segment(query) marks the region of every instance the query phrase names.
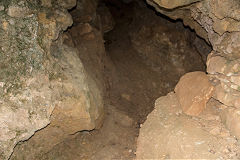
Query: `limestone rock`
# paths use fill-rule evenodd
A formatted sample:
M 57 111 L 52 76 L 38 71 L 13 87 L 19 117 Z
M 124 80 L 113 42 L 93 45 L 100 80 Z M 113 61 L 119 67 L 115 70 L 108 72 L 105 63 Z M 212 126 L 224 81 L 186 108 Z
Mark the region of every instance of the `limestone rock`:
M 205 115 L 205 119 L 198 118 L 194 119 L 181 113 L 181 108 L 176 95 L 173 93 L 169 93 L 166 97 L 161 97 L 157 100 L 155 104 L 155 108 L 148 116 L 146 121 L 141 127 L 137 143 L 136 159 L 237 159 L 240 157 L 238 155 L 240 147 L 234 137 L 227 135 L 224 137 L 225 132 L 220 120 L 212 117 L 218 116 L 216 115 Z
M 227 83 L 222 82 L 215 87 L 217 89 L 215 89 L 213 97 L 218 100 L 224 104 L 228 106 L 239 108 L 240 106 L 240 94 L 239 90 L 232 89 L 232 88 L 227 85 L 225 84 Z
M 223 112 L 221 117 L 223 122 L 225 123 L 226 127 L 230 130 L 231 134 L 235 136 L 239 139 L 240 139 L 240 122 L 239 124 L 240 120 L 240 109 L 228 108 L 223 111 L 225 112 Z
M 154 2 L 158 4 L 160 6 L 164 8 L 171 9 L 178 7 L 185 6 L 191 4 L 195 2 L 202 1 L 200 0 L 155 0 Z
M 189 115 L 196 116 L 200 114 L 206 107 L 206 104 L 213 94 L 214 88 L 209 81 L 209 79 L 207 75 L 203 72 L 192 72 L 186 74 L 181 78 L 176 86 L 175 91 L 178 98 L 180 104 L 183 110 L 183 112 Z
M 232 76 L 236 77 L 240 71 L 240 60 L 238 59 L 231 60 L 226 57 L 220 56 L 214 56 L 214 54 L 210 54 L 208 57 L 207 66 L 207 72 L 211 74 L 220 74 L 224 75 L 229 78 L 232 79 L 231 76 Z M 236 80 L 235 77 L 234 80 Z
M 51 125 L 56 126 L 63 130 L 64 134 L 73 134 L 78 131 L 83 130 L 91 130 L 95 128 L 99 128 L 101 126 L 103 118 L 103 100 L 101 96 L 102 94 L 95 82 L 89 76 L 86 72 L 83 65 L 81 61 L 78 57 L 78 53 L 77 49 L 74 49 L 63 45 L 62 50 L 62 57 L 60 61 L 60 66 L 65 69 L 62 73 L 64 78 L 61 82 L 61 86 L 63 89 L 61 95 L 65 95 L 63 100 L 56 106 L 52 114 L 51 121 Z
M 76 4 L 76 1 L 78 0 L 57 0 L 59 5 L 60 6 L 64 8 L 69 9 L 73 8 Z
M 103 73 L 105 49 L 102 35 L 100 19 L 96 17 L 96 1 L 83 0 L 77 2 L 84 5 L 78 5 L 77 13 L 72 13 L 73 15 L 77 14 L 82 21 L 78 23 L 78 22 L 70 29 L 69 34 L 63 36 L 57 32 L 65 29 L 72 24 L 72 19 L 70 14 L 64 10 L 55 10 L 49 15 L 44 12 L 37 13 L 39 20 L 43 26 L 44 31 L 41 33 L 46 36 L 42 40 L 45 47 L 55 61 L 49 64 L 53 64 L 54 70 L 48 70 L 51 90 L 55 92 L 52 94 L 56 97 L 57 101 L 51 116 L 51 123 L 45 128 L 38 132 L 30 139 L 21 145 L 15 146 L 15 151 L 12 156 L 12 158 L 35 159 L 52 149 L 55 145 L 61 142 L 70 135 L 82 130 L 88 130 L 97 129 L 102 126 L 103 118 L 103 96 L 105 87 Z M 83 18 L 86 16 L 90 16 L 91 21 L 85 21 L 86 19 L 81 19 L 81 15 Z M 71 47 L 67 46 L 61 42 L 66 42 L 66 40 Z M 22 154 L 21 150 L 27 151 Z
M 155 7 L 157 11 L 163 14 L 168 16 L 173 19 L 182 19 L 185 25 L 187 25 L 194 29 L 199 36 L 203 37 L 206 41 L 211 43 L 213 51 L 209 57 L 207 64 L 207 68 L 208 73 L 223 83 L 228 83 L 224 89 L 227 93 L 225 99 L 223 92 L 217 94 L 222 96 L 215 97 L 222 102 L 227 104 L 224 105 L 235 104 L 235 100 L 230 97 L 238 97 L 239 87 L 239 62 L 240 54 L 239 56 L 240 42 L 240 32 L 239 28 L 240 24 L 240 6 L 238 0 L 227 1 L 229 0 L 208 0 L 200 1 L 191 5 L 180 8 L 176 8 L 172 10 L 164 10 L 158 0 L 148 0 L 147 2 L 151 5 Z M 230 91 L 234 88 L 234 92 Z M 171 3 L 170 0 L 167 2 Z M 233 100 L 233 102 L 229 101 Z
M 77 61 L 80 70 L 84 71 L 77 74 L 68 73 L 67 79 L 64 79 L 62 72 L 63 70 L 59 63 L 59 59 L 62 55 L 61 32 L 73 24 L 71 16 L 64 7 L 73 6 L 74 1 L 69 0 L 69 5 L 59 6 L 58 3 L 47 2 L 43 0 L 44 4 L 39 1 L 0 1 L 0 6 L 4 6 L 4 11 L 1 11 L 0 20 L 0 35 L 1 39 L 0 44 L 0 99 L 0 160 L 8 159 L 17 143 L 29 139 L 36 132 L 47 126 L 51 121 L 50 116 L 55 117 L 55 127 L 52 131 L 58 130 L 59 136 L 54 135 L 57 142 L 69 134 L 76 132 L 80 130 L 91 129 L 101 126 L 103 116 L 102 103 L 102 91 L 96 86 L 96 81 L 89 77 L 79 62 Z M 64 117 L 67 123 L 59 122 L 53 113 L 54 108 L 56 108 L 55 112 Z M 80 87 L 75 88 L 77 92 L 72 92 L 65 89 L 76 84 Z M 86 78 L 81 86 L 78 80 L 83 77 Z M 46 148 L 56 144 L 49 141 Z M 63 114 L 59 114 L 66 109 L 69 115 Z M 74 123 L 73 127 L 69 127 L 70 123 Z M 77 55 L 73 59 L 78 60 Z M 70 110 L 76 111 L 70 114 Z M 81 112 L 81 118 L 77 113 Z M 46 131 L 46 135 L 50 135 Z M 71 53 L 73 51 L 67 50 Z
M 99 89 L 96 85 L 96 82 L 93 81 L 86 72 L 81 61 L 78 56 L 78 50 L 67 46 L 63 45 L 59 49 L 62 53 L 58 65 L 65 69 L 61 72 L 58 72 L 57 75 L 53 75 L 51 79 L 51 87 L 54 92 L 57 96 L 59 100 L 54 109 L 51 116 L 51 123 L 45 128 L 38 132 L 26 142 L 16 147 L 15 151 L 12 156 L 12 159 L 16 158 L 29 159 L 35 159 L 39 156 L 41 157 L 45 153 L 46 153 L 50 150 L 56 145 L 61 142 L 70 135 L 82 130 L 91 130 L 96 128 L 100 128 L 103 122 L 103 101 Z M 25 150 L 27 152 L 22 153 L 21 150 Z
M 37 12 L 31 7 L 37 4 L 34 2 L 18 1 L 19 3 L 15 1 L 1 1 L 0 5 L 4 5 L 7 12 L 1 12 L 0 19 L 0 34 L 1 38 L 0 45 L 1 50 L 0 59 L 0 84 L 1 82 L 0 92 L 0 159 L 8 159 L 12 152 L 14 147 L 19 141 L 23 141 L 31 137 L 36 132 L 50 123 L 50 117 L 57 101 L 55 95 L 56 93 L 50 89 L 50 82 L 48 73 L 46 71 L 51 72 L 52 70 L 51 66 L 46 65 L 51 61 L 44 58 L 45 51 L 41 48 L 45 46 L 41 43 L 40 39 L 44 37 L 43 32 L 43 28 L 39 27 L 41 23 L 38 19 Z M 49 39 L 46 39 L 46 44 L 50 45 L 51 43 Z
M 10 6 L 8 9 L 8 15 L 12 17 L 17 17 L 18 18 L 23 17 L 27 15 L 29 11 L 28 8 L 24 7 L 14 6 Z
M 211 74 L 224 73 L 225 67 L 226 69 L 227 60 L 223 57 L 219 56 L 211 57 L 209 56 L 207 63 L 207 72 Z

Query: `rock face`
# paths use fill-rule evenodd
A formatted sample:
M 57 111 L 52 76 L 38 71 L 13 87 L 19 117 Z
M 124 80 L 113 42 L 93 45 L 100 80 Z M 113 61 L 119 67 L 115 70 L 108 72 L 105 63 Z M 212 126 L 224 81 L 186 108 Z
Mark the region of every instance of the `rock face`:
M 151 5 L 155 7 L 157 11 L 173 19 L 182 19 L 185 25 L 189 26 L 196 31 L 197 34 L 203 38 L 212 45 L 213 51 L 209 54 L 207 64 L 207 70 L 216 87 L 216 89 L 213 97 L 215 98 L 227 106 L 237 108 L 239 108 L 240 104 L 239 75 L 240 74 L 239 67 L 240 35 L 240 13 L 240 5 L 238 0 L 219 0 L 221 1 L 213 0 L 206 0 L 197 2 L 190 5 L 184 6 L 170 10 L 163 9 L 170 7 L 170 2 L 165 6 L 161 4 L 161 1 L 157 0 L 148 0 L 147 2 Z
M 180 104 L 184 113 L 188 115 L 196 116 L 200 114 L 206 107 L 206 104 L 213 94 L 214 88 L 209 81 L 209 79 L 207 75 L 203 72 L 191 72 L 182 76 L 180 80 L 176 86 L 175 91 L 178 98 Z
M 223 122 L 226 126 L 231 132 L 232 134 L 238 138 L 240 138 L 240 110 L 238 109 L 230 108 L 228 108 L 224 110 L 221 116 Z
M 58 76 L 53 78 L 52 83 L 53 85 L 51 86 L 53 90 L 62 91 L 58 93 L 59 99 L 59 103 L 55 107 L 52 113 L 51 119 L 51 123 L 44 129 L 39 131 L 30 139 L 26 142 L 16 147 L 11 159 L 36 159 L 42 157 L 44 153 L 50 150 L 56 145 L 62 141 L 70 135 L 82 130 L 91 130 L 99 127 L 102 125 L 103 115 L 103 108 L 101 93 L 93 79 L 87 74 L 81 61 L 78 56 L 78 50 L 64 45 L 63 44 L 58 53 L 61 53 L 61 57 L 58 62 L 59 68 L 64 69 L 64 71 L 60 72 Z M 57 80 L 61 77 L 61 81 Z M 22 152 L 23 149 L 26 152 Z
M 159 98 L 156 102 L 154 110 L 149 114 L 147 119 L 141 127 L 139 137 L 137 142 L 137 146 L 136 159 L 239 159 L 239 152 L 240 147 L 237 141 L 234 137 L 230 136 L 227 130 L 221 122 L 219 112 L 221 112 L 216 104 L 212 103 L 208 108 L 214 111 L 208 111 L 204 113 L 198 118 L 194 119 L 190 117 L 183 114 L 179 103 L 178 104 L 177 96 L 173 93 L 169 93 L 167 96 Z
M 178 7 L 186 6 L 191 4 L 195 2 L 202 1 L 200 0 L 170 0 L 172 1 L 166 0 L 155 0 L 154 2 L 165 8 L 170 9 L 172 9 Z
M 170 22 L 164 18 L 158 16 L 152 11 L 142 4 L 143 5 L 135 9 L 136 18 L 131 22 L 129 26 L 130 30 L 132 25 L 132 31 L 130 35 L 131 41 L 134 48 L 139 54 L 144 61 L 157 72 L 164 75 L 166 79 L 177 80 L 173 83 L 169 82 L 170 90 L 173 90 L 172 86 L 175 86 L 180 77 L 184 74 L 188 72 L 197 71 L 205 71 L 205 62 L 207 58 L 207 53 L 211 52 L 211 48 L 207 44 L 199 46 L 203 44 L 203 40 L 199 38 L 192 32 L 184 27 L 182 23 L 178 22 L 175 22 L 175 26 Z M 200 51 L 198 48 L 204 49 Z
M 189 159 L 203 158 L 210 159 L 239 159 L 239 146 L 234 139 L 235 137 L 239 138 L 240 133 L 239 126 L 239 104 L 240 99 L 239 80 L 239 68 L 240 34 L 239 30 L 240 26 L 240 4 L 238 0 L 205 0 L 183 6 L 179 5 L 176 9 L 167 10 L 172 7 L 169 0 L 164 4 L 158 0 L 147 0 L 148 3 L 154 7 L 159 12 L 175 20 L 182 19 L 185 25 L 190 26 L 195 32 L 213 46 L 213 51 L 209 54 L 207 62 L 207 71 L 212 83 L 216 87 L 213 97 L 220 102 L 225 109 L 223 109 L 219 106 L 214 110 L 220 112 L 214 116 L 207 117 L 204 112 L 198 118 L 190 119 L 182 115 L 175 95 L 171 94 L 165 97 L 162 97 L 156 101 L 156 109 L 149 115 L 147 120 L 140 130 L 140 134 L 138 140 L 137 159 L 163 159 L 167 158 L 180 159 L 178 158 Z M 217 122 L 219 126 L 208 132 L 209 124 L 216 124 Z M 234 147 L 227 151 L 225 146 Z M 203 116 L 208 118 L 202 121 Z M 211 118 L 216 116 L 215 121 Z M 228 130 L 232 136 L 227 134 Z M 224 129 L 226 133 L 221 133 Z M 195 83 L 193 79 L 191 83 Z M 201 124 L 205 120 L 205 124 Z M 195 113 L 199 114 L 199 112 L 193 112 Z M 222 125 L 225 124 L 226 128 Z
M 1 37 L 0 44 L 0 117 L 0 159 L 8 159 L 14 147 L 18 142 L 26 140 L 32 136 L 37 131 L 46 127 L 31 138 L 31 144 L 35 145 L 40 143 L 39 151 L 45 151 L 57 143 L 63 138 L 80 130 L 90 130 L 100 126 L 103 118 L 103 105 L 102 98 L 104 90 L 102 90 L 103 84 L 95 79 L 84 67 L 78 56 L 79 51 L 71 47 L 63 45 L 62 31 L 67 29 L 73 22 L 71 16 L 66 9 L 70 9 L 76 4 L 76 0 L 67 0 L 49 1 L 44 0 L 40 1 L 4 1 L 0 2 L 0 33 Z M 32 154 L 37 153 L 33 150 Z

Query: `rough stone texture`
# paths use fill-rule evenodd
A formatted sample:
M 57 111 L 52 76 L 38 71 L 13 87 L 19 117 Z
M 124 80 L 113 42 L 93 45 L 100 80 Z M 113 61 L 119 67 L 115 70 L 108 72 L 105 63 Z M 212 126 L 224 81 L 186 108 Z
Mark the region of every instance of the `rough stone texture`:
M 203 72 L 190 72 L 181 77 L 181 78 L 175 88 L 175 91 L 182 109 L 184 113 L 188 115 L 195 116 L 199 115 L 206 107 L 206 104 L 213 94 L 214 88 L 210 82 L 208 76 Z
M 77 49 L 71 48 L 64 45 L 60 48 L 61 58 L 59 58 L 59 64 L 63 71 L 60 76 L 56 77 L 58 79 L 52 80 L 52 84 L 51 88 L 58 91 L 62 88 L 61 92 L 58 93 L 61 98 L 55 108 L 52 114 L 51 119 L 51 123 L 44 129 L 38 132 L 30 139 L 26 142 L 16 147 L 15 151 L 10 159 L 19 159 L 20 157 L 23 159 L 34 159 L 42 157 L 46 153 L 50 150 L 56 145 L 61 142 L 70 135 L 82 130 L 91 130 L 102 125 L 103 117 L 103 109 L 102 98 L 97 86 L 91 86 L 96 84 L 87 74 L 80 59 L 79 58 Z M 62 80 L 58 81 L 59 77 Z M 23 150 L 26 152 L 21 152 Z
M 196 2 L 200 1 L 202 0 L 170 0 L 172 1 L 166 0 L 155 0 L 153 1 L 162 7 L 169 9 L 172 9 L 178 7 L 186 6 Z
M 238 138 L 240 138 L 240 110 L 238 109 L 230 108 L 228 108 L 224 110 L 221 117 L 223 122 L 226 126 L 231 132 L 231 134 L 237 137 Z
M 71 9 L 76 6 L 76 2 L 78 1 L 75 0 L 57 0 L 57 3 L 62 7 L 67 9 Z
M 136 155 L 137 155 L 136 159 L 239 159 L 239 152 L 240 147 L 237 140 L 233 137 L 229 135 L 228 131 L 221 122 L 219 114 L 221 111 L 218 106 L 216 101 L 210 104 L 207 108 L 212 110 L 206 111 L 198 118 L 192 118 L 182 113 L 180 105 L 175 94 L 170 92 L 167 96 L 159 98 L 156 102 L 154 110 L 149 114 L 147 119 L 141 127 L 139 137 L 137 142 L 137 146 L 138 144 Z
M 174 25 L 166 19 L 157 15 L 152 11 L 147 8 L 144 3 L 139 8 L 135 7 L 134 15 L 136 13 L 136 18 L 129 22 L 129 30 L 133 30 L 130 35 L 131 41 L 133 46 L 146 63 L 148 65 L 160 74 L 162 74 L 168 79 L 176 80 L 174 83 L 170 82 L 169 87 L 172 86 L 175 86 L 180 77 L 184 74 L 188 72 L 197 71 L 205 71 L 205 61 L 207 57 L 206 53 L 210 53 L 211 49 L 203 40 L 197 37 L 194 33 L 189 30 L 185 28 L 181 22 L 175 22 L 175 25 Z M 200 50 L 199 48 L 204 49 Z M 205 43 L 205 45 L 201 44 Z M 171 87 L 171 91 L 173 88 Z
M 223 126 L 219 120 L 221 115 L 222 121 L 233 136 L 239 137 L 239 109 L 238 111 L 240 98 L 239 93 L 239 54 L 240 34 L 239 30 L 240 14 L 240 4 L 238 0 L 206 0 L 169 10 L 157 0 L 146 0 L 149 4 L 156 8 L 157 11 L 175 20 L 182 19 L 185 25 L 190 26 L 195 32 L 213 46 L 213 50 L 208 57 L 207 66 L 207 70 L 212 83 L 216 88 L 213 97 L 223 104 L 225 110 L 221 109 L 222 107 L 218 106 L 213 110 L 220 112 L 214 116 L 198 115 L 201 117 L 190 119 L 182 115 L 175 95 L 171 94 L 165 97 L 162 97 L 156 101 L 156 109 L 150 114 L 140 130 L 140 134 L 138 140 L 137 159 L 177 159 L 181 158 L 186 159 L 197 159 L 201 158 L 212 159 L 239 159 L 239 145 Z M 220 124 L 209 130 L 208 124 Z M 211 118 L 216 116 L 218 117 L 216 121 Z M 202 117 L 207 117 L 202 124 Z M 229 150 L 228 145 L 234 148 Z M 226 133 L 221 133 L 224 129 Z
M 0 43 L 0 122 L 0 159 L 8 159 L 16 144 L 29 138 L 37 131 L 47 126 L 52 121 L 50 125 L 37 134 L 38 135 L 45 131 L 45 139 L 38 139 L 42 143 L 47 141 L 49 145 L 46 149 L 57 143 L 68 134 L 72 134 L 80 130 L 90 130 L 101 125 L 103 114 L 102 93 L 93 79 L 87 73 L 76 55 L 78 51 L 62 45 L 61 32 L 71 26 L 73 22 L 71 16 L 66 9 L 70 9 L 75 5 L 76 1 L 72 0 L 67 1 L 48 1 L 44 0 L 40 1 L 10 1 L 0 1 L 0 34 L 1 38 Z M 60 60 L 66 55 L 64 63 Z M 67 121 L 59 121 L 60 117 Z M 52 135 L 52 139 L 46 137 Z M 52 134 L 53 130 L 57 136 Z M 76 60 L 71 63 L 72 59 Z
M 221 102 L 228 106 L 239 108 L 239 104 L 240 98 L 239 93 L 240 89 L 239 84 L 239 73 L 240 43 L 240 4 L 238 0 L 206 0 L 191 4 L 191 5 L 178 8 L 172 10 L 168 10 L 164 9 L 162 5 L 156 0 L 147 0 L 148 3 L 156 8 L 157 11 L 163 14 L 168 16 L 173 19 L 182 19 L 185 25 L 189 26 L 196 31 L 197 34 L 203 38 L 212 45 L 213 49 L 211 53 L 208 58 L 207 66 L 207 70 L 216 86 L 214 97 Z
M 4 1 L 0 4 L 7 8 L 0 13 L 1 18 L 0 22 L 1 26 L 0 29 L 1 38 L 0 45 L 1 51 L 0 55 L 1 57 L 0 64 L 1 72 L 0 81 L 1 85 L 0 90 L 0 133 L 1 137 L 0 144 L 0 159 L 6 159 L 8 158 L 17 142 L 25 140 L 34 134 L 34 132 L 46 126 L 50 122 L 49 118 L 55 105 L 57 102 L 53 92 L 50 88 L 50 81 L 48 72 L 51 73 L 53 69 L 48 63 L 52 60 L 47 59 L 48 55 L 44 50 L 49 47 L 51 39 L 48 39 L 41 33 L 45 31 L 44 24 L 39 21 L 38 16 L 37 9 L 34 2 L 30 3 L 24 1 L 20 1 L 17 3 L 14 1 Z M 59 30 L 62 30 L 61 26 L 67 25 L 68 27 L 72 23 L 64 24 L 55 20 L 55 24 L 59 24 Z M 46 39 L 45 44 L 41 43 L 44 36 Z M 51 32 L 57 32 L 55 27 Z M 26 17 L 21 17 L 20 15 L 24 15 Z

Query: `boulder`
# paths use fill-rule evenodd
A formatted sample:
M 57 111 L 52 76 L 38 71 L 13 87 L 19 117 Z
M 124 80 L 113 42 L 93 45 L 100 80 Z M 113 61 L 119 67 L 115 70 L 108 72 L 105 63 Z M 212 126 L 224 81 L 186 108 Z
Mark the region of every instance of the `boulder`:
M 181 78 L 175 88 L 175 91 L 178 98 L 180 104 L 184 113 L 188 115 L 195 116 L 199 115 L 206 107 L 206 104 L 213 94 L 214 88 L 209 81 L 209 79 L 207 75 L 203 72 L 190 72 L 181 77 Z

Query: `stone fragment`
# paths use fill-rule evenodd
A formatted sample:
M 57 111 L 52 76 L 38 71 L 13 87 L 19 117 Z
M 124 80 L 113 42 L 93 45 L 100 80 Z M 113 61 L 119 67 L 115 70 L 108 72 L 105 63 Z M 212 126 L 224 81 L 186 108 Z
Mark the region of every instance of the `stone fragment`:
M 222 113 L 221 118 L 223 122 L 229 130 L 231 134 L 239 139 L 240 139 L 240 122 L 239 124 L 240 120 L 240 109 L 229 108 L 225 109 Z
M 239 24 L 240 26 L 240 22 L 230 18 L 225 18 L 221 20 L 217 19 L 215 23 L 213 25 L 215 31 L 221 35 L 225 33 L 226 32 L 238 32 L 240 31 Z
M 231 82 L 239 86 L 240 86 L 240 75 L 235 75 L 237 76 L 231 76 L 230 79 Z
M 228 106 L 230 106 L 238 108 L 240 107 L 240 92 L 237 90 L 233 89 L 229 87 L 228 86 L 226 83 L 221 82 L 221 83 L 216 86 L 215 89 L 213 97 L 218 100 L 222 103 Z
M 50 0 L 41 0 L 41 5 L 45 7 L 52 7 L 52 1 Z
M 76 7 L 76 0 L 58 0 L 58 4 L 61 6 L 66 9 L 70 9 L 74 7 L 75 5 Z
M 8 12 L 7 13 L 9 16 L 18 18 L 26 16 L 29 11 L 28 8 L 24 7 L 15 6 L 11 6 L 8 8 Z
M 237 76 L 239 74 L 240 70 L 240 64 L 239 66 L 240 60 L 238 59 L 231 60 L 222 56 L 211 56 L 214 54 L 212 53 L 208 56 L 207 65 L 207 72 L 210 74 L 223 74 L 229 77 L 235 75 L 233 76 Z
M 209 81 L 209 79 L 207 75 L 203 72 L 196 71 L 198 72 L 191 72 L 186 74 L 182 77 L 181 78 L 176 87 L 175 90 L 177 96 L 184 113 L 188 115 L 195 116 L 199 115 L 206 107 L 206 104 L 208 101 L 212 96 L 214 89 L 214 88 Z
M 211 74 L 222 73 L 224 73 L 224 70 L 226 66 L 227 62 L 227 60 L 223 57 L 219 56 L 211 57 L 209 55 L 207 63 L 207 72 Z
M 72 134 L 78 131 L 83 130 L 91 130 L 95 128 L 99 128 L 102 124 L 103 120 L 103 104 L 100 91 L 93 80 L 88 75 L 84 69 L 83 65 L 81 61 L 77 56 L 78 52 L 74 49 L 63 45 L 62 52 L 63 57 L 60 63 L 64 70 L 63 74 L 66 79 L 62 81 L 63 95 L 66 95 L 64 99 L 56 106 L 52 114 L 51 125 L 59 126 L 65 134 Z
M 0 11 L 3 11 L 5 9 L 4 6 L 0 6 Z

